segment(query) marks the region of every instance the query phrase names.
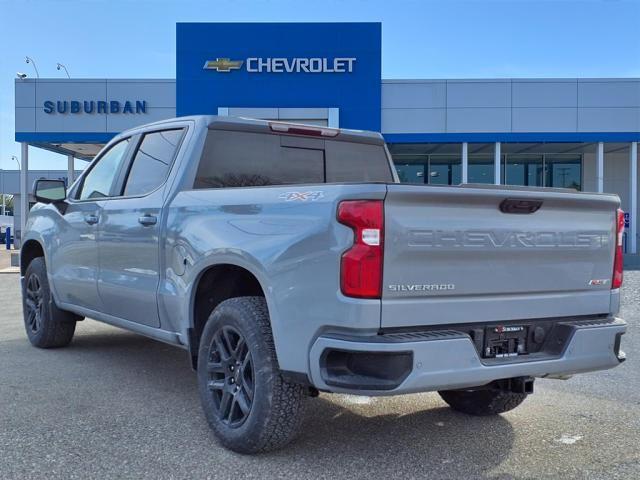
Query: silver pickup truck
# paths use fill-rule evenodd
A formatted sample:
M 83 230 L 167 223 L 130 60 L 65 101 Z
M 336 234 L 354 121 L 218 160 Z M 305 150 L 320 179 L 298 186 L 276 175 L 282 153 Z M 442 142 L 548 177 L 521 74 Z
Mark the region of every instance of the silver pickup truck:
M 40 180 L 35 185 L 36 206 L 31 210 L 21 253 L 24 317 L 28 338 L 37 348 L 62 347 L 71 343 L 77 321 L 88 317 L 184 348 L 196 370 L 203 410 L 210 425 L 224 446 L 248 454 L 286 445 L 300 428 L 307 399 L 323 391 L 376 396 L 435 391 L 454 409 L 474 415 L 498 414 L 516 408 L 532 391 L 535 377 L 558 378 L 613 367 L 625 360 L 619 344 L 627 325 L 617 317 L 622 279 L 622 234 L 624 223 L 617 196 L 563 190 L 471 185 L 451 186 L 400 185 L 381 134 L 256 120 L 201 116 L 160 122 L 127 131 L 112 139 L 68 191 L 58 181 Z

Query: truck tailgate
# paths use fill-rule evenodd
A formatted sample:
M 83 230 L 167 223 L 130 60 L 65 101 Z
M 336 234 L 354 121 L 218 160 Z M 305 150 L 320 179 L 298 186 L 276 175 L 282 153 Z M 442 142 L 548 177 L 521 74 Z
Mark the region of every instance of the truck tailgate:
M 610 311 L 610 292 L 614 258 L 616 209 L 620 206 L 618 196 L 550 190 L 492 186 L 436 187 L 389 184 L 385 204 L 385 236 L 381 327 L 386 328 L 605 314 Z M 505 200 L 507 206 L 540 206 L 534 213 L 506 213 L 500 209 Z

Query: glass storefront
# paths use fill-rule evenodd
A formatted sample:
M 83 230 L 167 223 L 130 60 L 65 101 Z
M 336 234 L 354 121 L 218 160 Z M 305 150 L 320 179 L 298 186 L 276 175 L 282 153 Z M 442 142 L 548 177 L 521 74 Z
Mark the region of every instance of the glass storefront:
M 566 188 L 570 188 L 578 190 L 582 189 L 581 173 L 582 169 L 582 155 L 575 155 L 545 155 L 545 186 Z
M 391 153 L 401 182 L 408 183 L 450 185 L 455 185 L 461 183 L 461 153 L 460 144 L 389 144 L 389 149 Z
M 544 175 L 543 160 L 543 156 L 534 154 L 506 154 L 505 156 L 503 171 L 503 183 L 510 185 L 535 186 L 543 186 Z
M 566 150 L 576 150 L 578 144 L 517 144 L 501 143 L 501 180 L 503 184 L 525 186 L 570 188 L 578 190 L 582 190 L 582 173 L 583 157 L 582 153 L 565 153 Z M 461 183 L 461 156 L 462 144 L 388 144 L 401 182 L 408 183 L 443 185 L 456 185 Z M 468 148 L 468 183 L 494 183 L 494 143 L 475 144 L 469 143 Z

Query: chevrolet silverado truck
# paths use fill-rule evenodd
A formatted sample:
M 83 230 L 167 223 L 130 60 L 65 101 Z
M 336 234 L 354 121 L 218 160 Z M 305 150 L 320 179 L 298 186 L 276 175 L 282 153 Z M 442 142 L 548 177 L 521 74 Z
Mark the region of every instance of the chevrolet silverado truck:
M 24 321 L 29 342 L 40 348 L 63 347 L 71 343 L 77 321 L 88 317 L 186 349 L 195 372 L 205 418 L 223 445 L 238 452 L 253 453 L 282 447 L 300 430 L 306 404 L 321 391 L 372 396 L 437 391 L 453 409 L 473 415 L 494 415 L 516 408 L 533 390 L 534 378 L 566 378 L 574 374 L 617 367 L 625 358 L 619 344 L 627 325 L 617 317 L 622 279 L 622 241 L 624 221 L 616 195 L 565 190 L 482 185 L 440 186 L 400 184 L 381 134 L 259 120 L 198 115 L 155 123 L 121 133 L 111 140 L 68 190 L 61 181 L 39 180 L 35 185 L 36 204 L 30 212 L 21 254 Z

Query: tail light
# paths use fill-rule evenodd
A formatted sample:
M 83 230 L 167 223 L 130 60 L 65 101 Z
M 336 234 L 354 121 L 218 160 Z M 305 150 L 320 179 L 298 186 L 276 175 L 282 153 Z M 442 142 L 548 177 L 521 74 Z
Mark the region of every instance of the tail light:
M 621 209 L 617 209 L 617 215 L 616 242 L 613 274 L 612 285 L 612 289 L 616 289 L 621 287 L 623 280 L 623 237 L 625 222 L 624 213 Z
M 384 213 L 382 200 L 356 200 L 341 202 L 338 207 L 338 221 L 343 224 L 352 228 L 354 232 L 354 245 L 341 256 L 341 290 L 343 294 L 350 297 L 365 298 L 381 298 L 383 254 Z

